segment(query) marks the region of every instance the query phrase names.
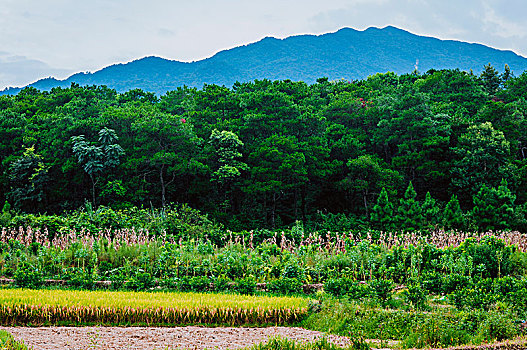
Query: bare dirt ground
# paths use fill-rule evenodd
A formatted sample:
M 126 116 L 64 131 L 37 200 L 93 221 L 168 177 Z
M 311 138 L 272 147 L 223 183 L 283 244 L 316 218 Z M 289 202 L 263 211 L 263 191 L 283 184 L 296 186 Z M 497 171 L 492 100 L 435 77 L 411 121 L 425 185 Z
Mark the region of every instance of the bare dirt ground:
M 281 337 L 299 341 L 312 341 L 317 338 L 323 337 L 322 333 L 301 328 L 283 327 L 253 328 L 220 328 L 186 327 L 164 328 L 154 327 L 27 327 L 0 327 L 12 334 L 16 339 L 24 341 L 27 346 L 36 350 L 62 349 L 67 350 L 106 349 L 111 350 L 126 350 L 139 349 L 144 350 L 187 349 L 235 349 L 266 341 L 273 337 Z M 349 339 L 345 337 L 327 336 L 330 341 L 341 346 L 349 345 Z

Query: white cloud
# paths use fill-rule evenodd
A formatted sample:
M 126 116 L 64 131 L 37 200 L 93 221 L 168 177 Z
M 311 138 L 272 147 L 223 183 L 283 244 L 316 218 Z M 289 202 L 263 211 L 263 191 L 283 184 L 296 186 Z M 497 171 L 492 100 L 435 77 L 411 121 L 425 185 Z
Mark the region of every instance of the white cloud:
M 520 24 L 519 22 L 514 22 L 507 18 L 503 17 L 503 15 L 499 15 L 496 10 L 487 3 L 484 7 L 485 11 L 484 10 L 483 22 L 488 26 L 489 30 L 494 32 L 496 36 L 504 38 L 525 38 L 527 34 L 526 35 L 527 26 L 523 20 Z
M 64 77 L 72 73 L 72 70 L 58 69 L 51 67 L 44 62 L 17 55 L 13 55 L 6 52 L 0 52 L 0 87 L 17 86 L 23 85 L 19 83 L 23 81 L 25 85 L 38 79 L 38 78 L 51 76 Z
M 271 0 L 264 1 L 228 0 L 165 1 L 161 0 L 92 0 L 88 1 L 54 0 L 45 1 L 29 0 L 0 0 L 0 46 L 2 50 L 43 62 L 50 66 L 61 67 L 67 71 L 93 71 L 117 62 L 124 62 L 148 55 L 157 55 L 177 60 L 190 61 L 205 58 L 221 50 L 256 41 L 266 36 L 284 37 L 297 34 L 331 32 L 343 27 L 362 29 L 372 26 L 394 25 L 418 34 L 480 43 L 503 49 L 510 49 L 527 56 L 527 28 L 524 21 L 527 5 L 524 0 L 404 0 Z M 56 70 L 49 68 L 50 73 L 32 76 L 22 74 L 16 79 L 16 70 L 9 73 L 18 84 L 24 84 L 44 76 L 55 74 Z

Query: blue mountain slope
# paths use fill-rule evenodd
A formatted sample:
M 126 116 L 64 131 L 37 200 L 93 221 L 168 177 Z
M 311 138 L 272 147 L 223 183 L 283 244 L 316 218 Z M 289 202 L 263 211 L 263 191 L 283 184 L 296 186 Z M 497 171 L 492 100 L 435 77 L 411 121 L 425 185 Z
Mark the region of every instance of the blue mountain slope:
M 222 51 L 207 59 L 190 63 L 186 63 L 154 57 L 147 57 L 124 64 L 112 65 L 93 73 L 78 73 L 62 81 L 51 78 L 42 79 L 30 85 L 42 90 L 48 90 L 56 86 L 68 87 L 73 82 L 83 85 L 106 85 L 121 92 L 136 88 L 161 94 L 183 85 L 201 87 L 205 83 L 231 86 L 235 81 L 251 81 L 255 79 L 282 79 L 301 80 L 310 83 L 323 76 L 333 79 L 361 79 L 373 74 L 391 71 L 401 74 L 413 71 L 417 60 L 419 71 L 424 72 L 430 69 L 458 68 L 462 70 L 479 72 L 488 62 L 501 71 L 506 63 L 517 75 L 527 69 L 527 59 L 512 52 L 494 49 L 483 45 L 419 36 L 394 27 L 389 26 L 381 29 L 372 27 L 362 31 L 344 28 L 334 33 L 319 35 L 302 35 L 279 39 L 268 37 L 254 43 Z M 11 89 L 3 93 L 17 93 L 19 89 Z

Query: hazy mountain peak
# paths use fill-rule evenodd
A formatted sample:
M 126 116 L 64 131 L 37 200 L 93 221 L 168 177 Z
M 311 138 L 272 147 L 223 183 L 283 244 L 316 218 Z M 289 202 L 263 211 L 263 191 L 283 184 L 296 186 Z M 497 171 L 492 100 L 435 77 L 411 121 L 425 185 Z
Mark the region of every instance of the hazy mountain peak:
M 200 87 L 205 83 L 231 86 L 235 81 L 251 81 L 257 79 L 288 79 L 312 83 L 322 76 L 331 79 L 345 78 L 349 80 L 364 78 L 375 73 L 391 71 L 400 74 L 412 72 L 418 61 L 418 69 L 423 72 L 432 69 L 455 69 L 481 71 L 484 65 L 490 63 L 501 71 L 506 63 L 518 74 L 527 69 L 527 59 L 509 51 L 498 50 L 482 45 L 415 35 L 402 29 L 390 25 L 382 28 L 371 27 L 361 31 L 345 27 L 334 32 L 320 35 L 298 35 L 280 39 L 272 37 L 266 37 L 257 42 L 221 51 L 206 59 L 189 63 L 166 59 L 154 56 L 143 57 L 128 63 L 112 65 L 92 73 L 77 73 L 64 80 L 44 79 L 30 85 L 40 89 L 47 90 L 55 86 L 69 86 L 73 82 L 83 85 L 106 85 L 119 91 L 125 91 L 136 88 L 161 94 L 183 85 Z M 20 89 L 11 89 L 6 93 L 16 93 Z

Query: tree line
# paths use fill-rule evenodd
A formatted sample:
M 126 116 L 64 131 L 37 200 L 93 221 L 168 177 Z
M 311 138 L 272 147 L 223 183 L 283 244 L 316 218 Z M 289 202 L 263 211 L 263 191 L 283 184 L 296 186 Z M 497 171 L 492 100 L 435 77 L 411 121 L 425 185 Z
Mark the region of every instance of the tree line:
M 315 229 L 342 230 L 369 227 L 385 230 L 411 230 L 438 227 L 467 230 L 512 229 L 526 231 L 527 171 L 527 71 L 516 77 L 506 66 L 502 74 L 488 64 L 479 75 L 458 70 L 433 70 L 402 75 L 391 73 L 378 74 L 356 81 L 319 79 L 312 86 L 303 82 L 259 80 L 226 87 L 211 84 L 199 89 L 184 86 L 160 96 L 138 89 L 121 93 L 104 86 L 72 86 L 43 91 L 27 87 L 14 96 L 0 96 L 0 200 L 6 210 L 34 213 L 61 214 L 81 207 L 87 202 L 119 209 L 137 206 L 162 208 L 169 203 L 186 203 L 201 210 L 231 229 L 278 228 L 300 221 Z

